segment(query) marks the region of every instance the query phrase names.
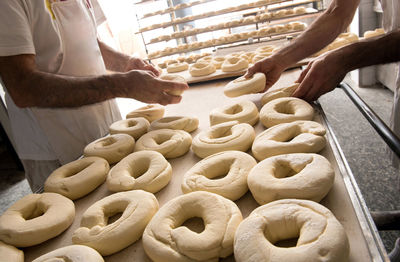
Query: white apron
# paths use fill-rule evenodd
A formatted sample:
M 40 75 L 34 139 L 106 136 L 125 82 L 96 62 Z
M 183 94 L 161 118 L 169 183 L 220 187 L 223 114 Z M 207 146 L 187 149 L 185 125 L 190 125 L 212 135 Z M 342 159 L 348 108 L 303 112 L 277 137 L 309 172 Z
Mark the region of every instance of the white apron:
M 118 108 L 114 99 L 91 105 L 74 108 L 53 109 L 39 108 L 32 108 L 32 111 L 36 117 L 52 148 L 57 158 L 63 164 L 70 162 L 78 158 L 83 152 L 83 148 L 90 142 L 107 134 L 109 125 L 114 122 L 121 119 Z M 60 68 L 57 73 L 72 76 L 92 76 L 107 73 L 97 41 L 96 25 L 92 9 L 88 0 L 67 0 L 51 3 L 51 9 L 55 18 L 61 40 L 63 52 L 63 59 Z
M 381 0 L 381 3 L 383 11 L 383 26 L 386 32 L 389 32 L 400 28 L 400 4 L 398 0 Z M 390 127 L 395 134 L 400 138 L 400 76 L 398 73 L 396 81 L 396 89 L 395 87 L 393 106 L 392 110 L 390 123 Z M 397 156 L 389 149 L 392 160 L 394 166 L 399 167 L 399 160 Z M 400 63 L 398 63 L 398 67 L 400 67 Z

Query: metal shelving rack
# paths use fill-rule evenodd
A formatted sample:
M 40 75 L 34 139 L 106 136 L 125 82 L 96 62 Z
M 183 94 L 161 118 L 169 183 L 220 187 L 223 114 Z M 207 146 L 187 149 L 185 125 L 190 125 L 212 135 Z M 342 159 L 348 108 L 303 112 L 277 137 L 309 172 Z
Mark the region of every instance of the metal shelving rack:
M 172 40 L 176 40 L 178 45 L 182 44 L 185 38 L 187 37 L 220 30 L 231 29 L 237 27 L 246 26 L 254 24 L 256 29 L 259 29 L 262 23 L 266 23 L 271 24 L 284 21 L 288 22 L 298 18 L 311 18 L 320 14 L 324 9 L 323 4 L 323 0 L 306 0 L 302 1 L 284 0 L 278 0 L 260 3 L 262 2 L 257 1 L 250 5 L 244 4 L 236 6 L 234 10 L 230 7 L 215 11 L 207 12 L 189 17 L 176 22 L 176 16 L 175 11 L 210 2 L 215 0 L 194 1 L 183 6 L 173 6 L 172 0 L 166 0 L 168 8 L 154 12 L 145 14 L 140 17 L 136 15 L 139 26 L 141 25 L 141 20 L 157 15 L 170 14 L 170 22 L 166 22 L 145 27 L 141 27 L 137 34 L 140 34 L 145 47 L 146 53 L 150 55 L 149 46 L 156 43 L 165 42 Z M 202 19 L 208 19 L 215 16 L 249 10 L 256 14 L 261 11 L 259 8 L 271 6 L 271 5 L 282 4 L 267 9 L 270 11 L 275 11 L 282 9 L 291 8 L 308 4 L 313 4 L 314 12 L 307 8 L 308 13 L 296 14 L 279 17 L 272 17 L 255 21 L 248 21 L 244 23 L 238 23 L 234 25 L 220 26 L 216 26 L 209 28 L 200 28 L 200 30 L 184 31 L 179 30 L 178 25 L 185 23 Z M 249 39 L 237 39 L 226 43 L 202 45 L 197 48 L 181 49 L 165 54 L 152 56 L 150 59 L 156 59 L 161 57 L 190 52 L 207 48 L 213 48 L 214 52 L 218 46 L 224 46 L 241 42 L 241 44 Z M 168 27 L 173 27 L 173 32 L 183 32 L 172 37 L 167 37 L 161 40 L 153 38 L 150 42 L 143 34 L 152 30 Z M 251 41 L 263 42 L 277 39 L 273 37 L 284 37 L 287 35 L 296 36 L 299 32 L 290 31 L 281 33 L 254 37 Z

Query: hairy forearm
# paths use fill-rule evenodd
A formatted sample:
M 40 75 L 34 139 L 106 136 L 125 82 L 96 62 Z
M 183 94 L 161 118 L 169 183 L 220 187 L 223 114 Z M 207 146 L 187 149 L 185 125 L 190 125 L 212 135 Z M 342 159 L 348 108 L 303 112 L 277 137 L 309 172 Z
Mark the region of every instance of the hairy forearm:
M 106 68 L 111 71 L 120 72 L 124 72 L 126 71 L 127 63 L 130 57 L 129 56 L 119 52 L 110 47 L 104 43 L 100 41 L 98 41 L 98 42 L 100 49 Z
M 104 101 L 118 96 L 113 83 L 111 75 L 105 75 L 93 77 L 75 77 L 51 74 L 39 71 L 35 71 L 28 75 L 24 76 L 24 80 L 19 83 L 20 86 L 18 92 L 19 94 L 24 93 L 26 94 L 22 97 L 15 93 L 13 97 L 19 96 L 18 105 L 16 100 L 15 102 L 19 107 L 54 107 L 58 108 L 65 107 L 77 107 Z M 38 94 L 43 94 L 40 96 L 36 95 Z
M 351 22 L 359 2 L 359 0 L 345 1 L 339 0 L 337 1 L 333 1 L 330 7 L 308 27 L 306 31 L 299 36 L 289 45 L 277 52 L 276 55 L 287 67 L 319 51 L 330 43 L 341 33 L 346 29 Z
M 115 97 L 124 95 L 118 86 L 118 74 L 103 75 L 91 77 L 77 77 L 54 74 L 43 72 L 37 69 L 35 65 L 35 60 L 33 55 L 23 55 L 11 57 L 0 57 L 0 74 L 9 94 L 17 106 L 22 107 L 74 107 L 86 105 L 104 101 Z
M 367 66 L 387 63 L 396 62 L 400 61 L 400 30 L 396 30 L 389 33 L 385 35 L 374 38 L 368 39 L 363 40 L 348 46 L 342 48 L 336 51 L 332 55 L 340 56 L 343 61 L 343 66 L 349 71 Z

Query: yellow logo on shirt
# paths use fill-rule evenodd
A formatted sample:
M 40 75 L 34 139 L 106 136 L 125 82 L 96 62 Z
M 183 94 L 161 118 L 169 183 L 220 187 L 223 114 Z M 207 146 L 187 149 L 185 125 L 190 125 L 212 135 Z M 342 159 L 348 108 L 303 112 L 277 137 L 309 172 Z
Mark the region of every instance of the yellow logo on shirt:
M 55 16 L 51 8 L 51 3 L 52 5 L 53 0 L 45 0 L 46 6 L 53 19 L 55 19 Z

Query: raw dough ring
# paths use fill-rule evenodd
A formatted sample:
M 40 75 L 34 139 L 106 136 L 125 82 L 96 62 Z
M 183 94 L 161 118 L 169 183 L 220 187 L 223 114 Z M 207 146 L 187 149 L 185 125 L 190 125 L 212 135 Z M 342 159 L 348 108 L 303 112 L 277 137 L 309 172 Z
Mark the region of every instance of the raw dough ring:
M 263 106 L 260 111 L 260 120 L 265 127 L 269 128 L 273 126 L 278 124 L 292 122 L 298 120 L 312 120 L 314 115 L 314 110 L 312 106 L 305 101 L 298 98 L 292 97 L 284 97 L 282 98 L 278 98 L 271 101 Z
M 335 174 L 328 160 L 324 157 L 317 154 L 295 153 L 275 156 L 265 159 L 257 164 L 251 171 L 247 178 L 248 186 L 255 200 L 261 205 L 280 199 L 305 199 L 317 202 L 321 201 L 329 191 L 333 184 Z
M 75 216 L 75 207 L 73 202 L 69 199 L 59 194 L 53 193 L 43 193 L 41 194 L 30 194 L 17 201 L 7 210 L 3 214 L 0 218 L 0 239 L 6 243 L 18 247 L 26 247 L 39 244 L 60 234 L 72 224 Z
M 293 122 L 280 124 L 270 128 L 261 133 L 256 137 L 252 146 L 252 152 L 255 158 L 260 161 L 266 158 L 277 155 L 293 153 L 316 153 L 322 150 L 326 146 L 326 141 L 324 136 L 326 132 L 325 128 L 319 123 L 311 121 L 295 121 Z
M 150 126 L 149 131 L 154 130 L 162 129 L 166 129 L 183 130 L 190 133 L 191 132 L 197 129 L 199 124 L 199 120 L 198 119 L 194 117 L 178 116 L 173 116 L 169 117 L 165 117 L 157 120 L 153 122 Z
M 116 163 L 129 154 L 132 153 L 135 146 L 135 142 L 134 138 L 129 135 L 125 134 L 114 134 L 109 136 L 98 139 L 94 141 L 87 145 L 84 149 L 84 154 L 87 158 L 87 156 L 96 156 L 101 157 L 107 160 L 111 164 Z
M 233 251 L 233 239 L 236 228 L 242 220 L 241 212 L 235 203 L 219 195 L 203 191 L 198 191 L 176 197 L 163 205 L 150 222 L 144 232 L 142 240 L 144 249 L 146 253 L 154 262 L 169 261 L 218 261 L 218 257 L 228 257 Z M 199 234 L 189 229 L 183 225 L 184 222 L 195 217 L 203 218 L 205 229 Z
M 73 234 L 72 241 L 75 244 L 82 244 L 93 248 L 99 252 L 103 256 L 109 255 L 117 252 L 137 241 L 141 236 L 146 226 L 158 209 L 158 202 L 154 195 L 148 192 L 141 190 L 130 191 L 115 193 L 104 198 L 98 201 L 91 206 L 83 213 L 80 226 Z M 118 219 L 110 224 L 109 218 L 119 213 L 123 213 Z
M 248 191 L 247 180 L 247 176 L 251 170 L 257 163 L 253 157 L 246 153 L 239 151 L 224 151 L 210 156 L 200 161 L 185 173 L 181 187 L 184 194 L 194 191 L 205 191 L 215 193 L 231 200 L 234 201 L 243 196 Z M 224 176 L 221 178 L 215 179 L 220 176 Z
M 211 63 L 206 61 L 199 61 L 190 66 L 189 72 L 191 75 L 192 76 L 196 77 L 200 76 L 204 76 L 209 75 L 215 72 L 216 70 L 215 66 Z
M 130 135 L 136 140 L 146 133 L 150 125 L 149 121 L 146 118 L 142 117 L 138 117 L 136 118 L 130 118 L 123 120 L 118 121 L 111 124 L 109 128 L 110 132 L 110 134 L 121 134 L 121 133 Z
M 220 108 L 213 109 L 210 113 L 209 117 L 211 126 L 218 124 L 231 121 L 237 121 L 240 123 L 247 123 L 253 126 L 258 122 L 259 118 L 259 113 L 257 108 L 255 104 L 248 100 L 244 100 L 234 104 L 225 106 Z
M 184 77 L 181 76 L 177 74 L 164 74 L 166 75 L 162 75 L 159 77 L 160 79 L 169 81 L 178 82 L 187 83 L 187 82 Z
M 110 168 L 108 163 L 105 159 L 98 157 L 87 157 L 70 162 L 64 165 L 55 170 L 51 174 L 46 180 L 44 187 L 44 192 L 51 192 L 60 194 L 72 200 L 80 198 L 88 194 L 94 190 L 104 182 Z
M 231 72 L 238 71 L 242 70 L 247 69 L 248 65 L 248 61 L 245 59 L 238 57 L 237 57 L 232 56 L 225 59 L 221 67 L 221 70 L 224 72 Z
M 284 199 L 272 202 L 257 208 L 241 223 L 236 232 L 234 245 L 235 259 L 238 262 L 257 262 L 261 261 L 282 262 L 337 261 L 348 261 L 349 251 L 349 244 L 347 236 L 343 227 L 330 210 L 315 202 L 307 200 Z M 298 237 L 297 244 L 288 248 L 283 248 L 275 245 L 278 241 L 292 239 Z
M 155 120 L 163 117 L 165 110 L 164 106 L 157 104 L 150 104 L 135 110 L 131 112 L 126 115 L 126 119 L 131 118 L 143 117 L 147 119 L 150 123 Z
M 297 83 L 290 86 L 273 90 L 269 91 L 268 91 L 262 96 L 261 101 L 262 105 L 264 105 L 273 100 L 278 98 L 287 97 L 291 97 L 293 93 L 297 88 L 300 85 Z
M 252 77 L 248 79 L 243 76 L 240 77 L 228 83 L 224 88 L 224 94 L 229 97 L 235 97 L 245 95 L 245 94 L 256 93 L 263 91 L 265 88 L 266 82 L 266 78 L 264 73 L 255 73 Z
M 24 262 L 24 255 L 23 251 L 18 249 L 13 246 L 3 243 L 5 242 L 0 241 L 0 248 L 1 260 L 4 262 Z
M 132 153 L 123 159 L 112 168 L 109 173 L 107 179 L 107 186 L 108 190 L 115 192 L 140 189 L 153 193 L 157 192 L 167 185 L 171 179 L 172 175 L 172 170 L 171 166 L 161 153 L 154 151 L 149 151 L 145 150 Z
M 151 131 L 141 137 L 137 142 L 134 151 L 151 150 L 156 151 L 162 154 L 166 158 L 175 158 L 184 155 L 189 149 L 192 142 L 192 138 L 190 134 L 182 130 L 162 129 Z
M 252 144 L 255 137 L 255 132 L 252 126 L 246 123 L 240 123 L 237 121 L 229 121 L 231 122 L 226 122 L 213 126 L 208 130 L 200 132 L 193 140 L 192 146 L 192 150 L 198 157 L 203 158 L 219 152 L 231 150 L 236 150 L 245 152 L 250 148 Z
M 179 72 L 187 70 L 189 66 L 188 63 L 184 62 L 177 62 L 179 63 L 175 63 L 167 65 L 167 71 L 168 73 L 172 73 Z
M 69 245 L 71 246 L 66 246 L 55 250 L 41 256 L 31 262 L 45 262 L 53 261 L 84 262 L 104 262 L 103 257 L 94 249 L 87 246 L 81 245 Z

